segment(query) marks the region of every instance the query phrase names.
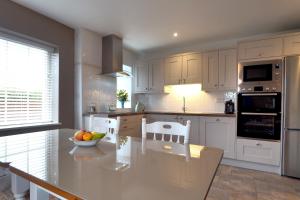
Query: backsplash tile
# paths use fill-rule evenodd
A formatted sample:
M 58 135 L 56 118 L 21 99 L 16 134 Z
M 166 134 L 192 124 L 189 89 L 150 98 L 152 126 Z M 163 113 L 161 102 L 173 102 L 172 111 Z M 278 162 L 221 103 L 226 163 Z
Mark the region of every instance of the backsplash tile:
M 116 79 L 113 77 L 103 75 L 99 75 L 99 70 L 97 67 L 84 65 L 83 70 L 83 111 L 84 113 L 88 112 L 88 106 L 91 104 L 95 104 L 97 111 L 100 111 L 107 110 L 107 105 L 116 102 Z
M 235 100 L 235 92 L 212 92 L 208 93 L 208 92 L 201 91 L 194 95 L 186 98 L 186 104 L 187 112 L 224 112 L 224 102 L 230 99 Z M 176 94 L 171 93 L 169 94 L 140 94 L 136 95 L 136 99 L 144 104 L 146 108 L 146 110 L 151 111 L 165 111 L 182 112 L 183 102 L 183 96 Z

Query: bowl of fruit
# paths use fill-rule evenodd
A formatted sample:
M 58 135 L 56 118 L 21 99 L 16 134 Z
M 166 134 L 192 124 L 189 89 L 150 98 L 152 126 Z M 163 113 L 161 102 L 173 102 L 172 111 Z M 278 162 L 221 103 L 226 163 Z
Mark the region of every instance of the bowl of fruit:
M 106 134 L 105 133 L 91 132 L 83 130 L 81 130 L 74 133 L 74 137 L 69 138 L 70 141 L 73 141 L 74 144 L 78 146 L 87 147 L 95 146 Z

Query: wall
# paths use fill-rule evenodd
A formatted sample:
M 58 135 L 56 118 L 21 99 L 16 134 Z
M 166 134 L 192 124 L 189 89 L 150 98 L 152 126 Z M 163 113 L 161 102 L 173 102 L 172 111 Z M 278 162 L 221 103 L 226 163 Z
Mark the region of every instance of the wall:
M 81 28 L 76 30 L 75 35 L 75 58 L 76 62 L 75 71 L 75 127 L 79 129 L 83 127 L 82 115 L 89 112 L 89 105 L 94 104 L 97 111 L 108 111 L 108 104 L 116 104 L 116 78 L 111 76 L 104 75 L 100 75 L 102 67 L 102 35 L 92 31 Z M 132 66 L 136 62 L 137 56 L 135 53 L 125 48 L 123 50 L 123 63 L 127 65 Z
M 31 10 L 7 0 L 0 0 L 0 27 L 18 33 L 55 45 L 59 47 L 60 57 L 59 65 L 60 67 L 59 72 L 60 76 L 59 81 L 59 120 L 62 124 L 62 127 L 74 128 L 74 101 L 73 103 L 74 95 L 74 30 L 64 25 Z

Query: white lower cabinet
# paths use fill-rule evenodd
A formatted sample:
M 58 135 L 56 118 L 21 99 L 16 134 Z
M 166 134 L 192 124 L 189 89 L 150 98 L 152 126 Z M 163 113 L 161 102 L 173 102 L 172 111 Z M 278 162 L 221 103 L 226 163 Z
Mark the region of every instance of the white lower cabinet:
M 219 148 L 224 150 L 224 158 L 228 158 L 235 159 L 236 155 L 235 155 L 236 133 L 236 122 L 235 118 L 225 117 L 203 117 L 201 120 L 200 130 L 201 134 L 205 133 L 205 145 L 209 147 L 214 147 Z
M 280 165 L 280 142 L 274 142 L 257 140 L 243 139 L 237 139 L 237 159 L 240 160 L 253 162 L 257 163 L 273 165 L 278 166 Z
M 182 120 L 182 122 L 185 126 L 188 119 L 189 120 L 191 121 L 191 126 L 189 140 L 190 143 L 193 144 L 199 145 L 200 143 L 200 117 L 196 116 L 180 116 L 182 117 L 178 120 Z
M 187 120 L 190 120 L 191 122 L 191 127 L 190 132 L 189 141 L 191 144 L 195 144 L 199 145 L 200 143 L 200 117 L 196 116 L 180 115 L 162 115 L 148 114 L 147 117 L 147 123 L 151 123 L 157 121 L 177 122 L 178 122 L 184 125 L 186 125 Z

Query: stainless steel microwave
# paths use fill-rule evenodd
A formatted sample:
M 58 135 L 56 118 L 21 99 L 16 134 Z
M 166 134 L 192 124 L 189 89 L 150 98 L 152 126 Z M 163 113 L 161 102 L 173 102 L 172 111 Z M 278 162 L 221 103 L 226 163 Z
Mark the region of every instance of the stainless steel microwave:
M 281 59 L 275 59 L 277 60 L 256 61 L 239 63 L 239 68 L 238 66 L 239 74 L 239 91 L 242 92 L 280 92 L 282 88 L 280 87 L 282 86 L 283 60 Z

